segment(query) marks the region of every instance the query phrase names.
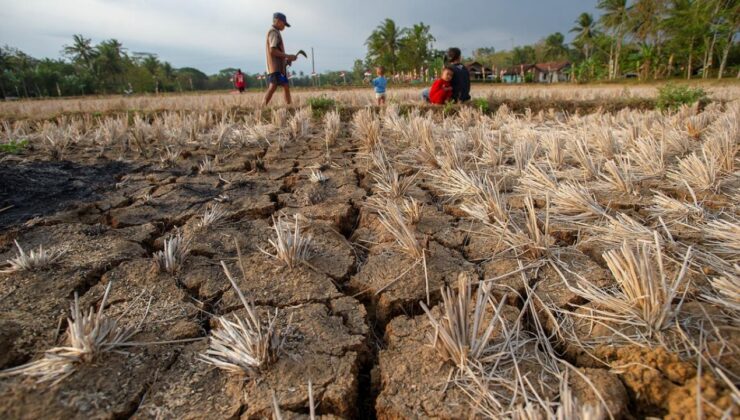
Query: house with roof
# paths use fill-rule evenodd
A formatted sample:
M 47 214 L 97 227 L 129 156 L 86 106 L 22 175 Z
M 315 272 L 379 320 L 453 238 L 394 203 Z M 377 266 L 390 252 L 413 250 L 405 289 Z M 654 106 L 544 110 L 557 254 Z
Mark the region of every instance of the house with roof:
M 501 70 L 499 76 L 503 83 L 521 83 L 525 82 L 527 74 L 533 74 L 535 69 L 535 64 L 521 64 L 506 68 Z
M 572 66 L 569 61 L 553 61 L 551 62 L 538 63 L 534 65 L 534 81 L 541 83 L 549 83 L 568 82 L 570 70 Z
M 490 68 L 476 61 L 465 65 L 469 72 L 471 80 L 487 80 L 492 78 L 494 71 Z

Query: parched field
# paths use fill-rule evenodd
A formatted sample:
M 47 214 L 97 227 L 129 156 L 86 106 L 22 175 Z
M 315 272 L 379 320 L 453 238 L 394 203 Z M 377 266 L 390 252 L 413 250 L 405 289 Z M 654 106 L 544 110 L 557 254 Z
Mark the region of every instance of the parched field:
M 513 88 L 476 90 L 492 104 L 489 114 L 467 106 L 441 112 L 415 103 L 416 90 L 397 91 L 386 109 L 367 107 L 373 97 L 357 91 L 329 92 L 340 110 L 313 110 L 303 104 L 317 92 L 298 93 L 295 107 L 259 110 L 257 94 L 22 102 L 0 104 L 3 121 L 0 144 L 28 140 L 0 153 L 0 397 L 0 418 L 380 418 L 455 418 L 580 419 L 664 417 L 671 418 L 737 418 L 740 414 L 740 255 L 739 97 L 737 86 L 710 88 L 710 104 L 664 113 L 623 101 L 626 96 L 650 102 L 656 94 L 653 87 Z

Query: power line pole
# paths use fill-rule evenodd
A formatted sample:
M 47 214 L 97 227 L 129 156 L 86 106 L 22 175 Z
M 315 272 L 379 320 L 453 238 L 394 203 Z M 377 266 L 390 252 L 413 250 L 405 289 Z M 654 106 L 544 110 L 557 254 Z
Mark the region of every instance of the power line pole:
M 312 77 L 314 81 L 314 84 L 316 87 L 317 83 L 317 75 L 315 69 L 315 62 L 314 47 L 311 47 L 311 52 L 312 72 Z

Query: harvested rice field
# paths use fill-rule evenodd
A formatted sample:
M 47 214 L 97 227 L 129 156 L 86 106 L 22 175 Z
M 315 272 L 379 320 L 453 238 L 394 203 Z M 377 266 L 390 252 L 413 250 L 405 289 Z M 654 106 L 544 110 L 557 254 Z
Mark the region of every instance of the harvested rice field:
M 80 101 L 34 102 L 2 105 L 0 168 L 0 419 L 177 418 L 305 419 L 508 418 L 523 419 L 740 418 L 740 178 L 739 174 L 740 104 L 735 86 L 712 93 L 710 103 L 664 112 L 619 101 L 620 94 L 573 87 L 570 100 L 565 89 L 522 94 L 483 92 L 492 105 L 487 113 L 471 106 L 432 109 L 416 104 L 406 91 L 383 109 L 365 106 L 373 98 L 346 91 L 334 95 L 338 109 L 311 109 L 299 95 L 295 108 L 254 109 L 249 95 L 205 98 L 208 107 L 188 97 L 161 104 L 108 104 Z M 544 102 L 543 106 L 522 108 L 521 101 Z

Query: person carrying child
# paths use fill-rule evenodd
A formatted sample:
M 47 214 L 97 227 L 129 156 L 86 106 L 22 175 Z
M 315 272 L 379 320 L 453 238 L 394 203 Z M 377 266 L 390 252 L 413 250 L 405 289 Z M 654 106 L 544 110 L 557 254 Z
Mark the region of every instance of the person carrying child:
M 429 103 L 442 105 L 452 99 L 453 89 L 451 82 L 453 78 L 454 74 L 453 68 L 449 66 L 445 66 L 442 71 L 440 78 L 434 81 L 430 89 L 425 89 L 422 93 L 422 98 Z
M 386 101 L 386 94 L 387 80 L 384 76 L 384 67 L 380 66 L 376 68 L 376 75 L 379 76 L 371 81 L 374 87 L 375 95 L 377 101 L 377 105 L 381 106 L 385 105 Z

